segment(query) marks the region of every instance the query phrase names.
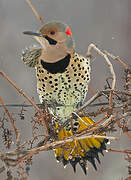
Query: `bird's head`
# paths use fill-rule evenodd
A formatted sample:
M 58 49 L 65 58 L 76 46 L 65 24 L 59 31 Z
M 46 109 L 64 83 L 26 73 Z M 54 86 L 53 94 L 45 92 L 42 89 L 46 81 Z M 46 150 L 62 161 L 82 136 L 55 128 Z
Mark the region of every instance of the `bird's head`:
M 46 24 L 38 31 L 40 32 L 25 31 L 24 34 L 31 35 L 32 35 L 38 40 L 41 45 L 43 49 L 43 56 L 45 56 L 45 60 L 49 62 L 51 62 L 55 61 L 55 62 L 60 59 L 64 57 L 68 54 L 70 54 L 74 52 L 74 42 L 72 38 L 72 34 L 70 29 L 69 26 L 63 23 L 59 22 L 50 22 Z

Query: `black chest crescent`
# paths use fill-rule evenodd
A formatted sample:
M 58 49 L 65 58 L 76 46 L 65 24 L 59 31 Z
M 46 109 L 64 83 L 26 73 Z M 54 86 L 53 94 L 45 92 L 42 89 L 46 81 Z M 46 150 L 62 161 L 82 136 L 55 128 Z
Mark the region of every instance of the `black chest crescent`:
M 43 60 L 41 60 L 41 64 L 43 68 L 47 70 L 49 72 L 53 74 L 61 73 L 65 72 L 66 69 L 70 62 L 70 59 L 71 57 L 69 53 L 66 57 L 58 61 L 59 62 L 51 63 L 46 62 Z

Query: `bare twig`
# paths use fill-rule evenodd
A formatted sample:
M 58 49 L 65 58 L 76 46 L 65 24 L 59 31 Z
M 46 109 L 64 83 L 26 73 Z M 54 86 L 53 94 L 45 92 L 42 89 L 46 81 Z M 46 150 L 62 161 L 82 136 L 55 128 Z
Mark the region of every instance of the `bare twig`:
M 123 131 L 129 138 L 130 140 L 131 138 L 131 134 L 127 131 Z M 123 128 L 123 126 L 118 120 L 117 122 L 118 126 L 121 128 Z
M 76 113 L 77 113 L 81 111 L 93 102 L 99 97 L 102 96 L 102 92 L 97 92 L 93 97 L 88 100 L 85 104 L 78 109 L 77 108 Z
M 21 95 L 23 95 L 24 98 L 31 104 L 32 104 L 33 107 L 39 112 L 41 116 L 41 120 L 45 130 L 47 136 L 49 136 L 47 126 L 45 121 L 43 117 L 44 117 L 44 114 L 40 108 L 36 105 L 34 101 L 25 94 L 24 91 L 17 87 L 15 83 L 12 81 L 11 80 L 8 76 L 7 78 L 7 75 L 5 73 L 1 72 L 0 71 L 0 75 L 8 81 Z
M 81 136 L 73 136 L 69 138 L 67 138 L 63 140 L 56 141 L 48 144 L 45 144 L 44 146 L 33 148 L 30 150 L 16 151 L 12 151 L 4 153 L 4 158 L 2 153 L 0 153 L 0 159 L 1 157 L 3 161 L 5 159 L 13 162 L 17 161 L 21 162 L 21 160 L 23 160 L 32 156 L 35 154 L 39 153 L 41 151 L 46 151 L 51 150 L 55 148 L 61 147 L 61 145 L 64 145 L 66 143 L 73 142 L 71 141 L 78 140 L 88 138 L 104 138 L 112 140 L 119 140 L 119 138 L 117 137 L 112 137 L 97 135 L 85 135 Z M 7 157 L 9 156 L 15 156 L 19 155 L 19 159 L 17 156 L 16 160 L 14 159 L 11 160 L 11 159 Z M 23 156 L 20 156 L 21 155 Z
M 45 24 L 43 20 L 34 7 L 30 1 L 31 0 L 26 0 L 26 1 L 28 4 L 30 8 L 31 8 L 35 15 L 38 19 L 39 21 L 40 19 L 41 24 L 45 25 L 43 24 Z
M 0 102 L 2 105 L 4 109 L 10 120 L 12 126 L 14 130 L 16 137 L 17 140 L 18 136 L 18 131 L 15 124 L 13 119 L 6 106 L 2 98 L 0 96 Z
M 77 110 L 77 111 L 81 111 L 82 110 L 88 106 L 94 107 L 97 106 L 95 107 L 99 106 L 108 105 L 110 104 L 108 102 L 94 103 L 93 102 L 99 97 L 103 95 L 103 93 L 108 94 L 109 94 L 111 90 L 105 89 L 107 90 L 103 90 L 98 92 L 94 95 L 93 95 L 91 99 L 90 99 L 82 106 L 78 109 Z M 31 107 L 34 105 L 30 104 L 6 104 L 7 107 L 23 107 L 21 106 L 26 107 Z M 114 90 L 114 94 L 124 95 L 131 96 L 131 91 L 124 91 L 126 90 L 122 91 L 118 90 Z M 36 102 L 37 107 L 38 105 L 42 105 L 41 104 L 37 104 Z M 1 104 L 0 107 L 2 106 Z M 92 103 L 94 104 L 91 104 Z
M 102 56 L 103 56 L 107 63 L 109 67 L 110 71 L 112 75 L 113 80 L 112 83 L 112 90 L 116 89 L 115 88 L 116 80 L 116 76 L 112 65 L 106 54 L 103 52 L 93 44 L 90 44 L 88 47 L 87 55 L 88 54 L 92 54 L 90 52 L 92 48 L 99 54 Z
M 90 52 L 92 48 L 99 54 L 102 56 L 103 56 L 107 63 L 109 68 L 112 75 L 112 84 L 110 94 L 110 109 L 112 106 L 112 100 L 113 92 L 115 88 L 116 80 L 116 76 L 112 65 L 106 54 L 103 52 L 93 44 L 90 44 L 88 47 L 87 56 L 91 54 Z
M 126 154 L 131 154 L 131 150 L 119 150 L 115 149 L 107 148 L 105 149 L 110 152 L 110 151 L 113 152 L 118 152 Z
M 18 88 L 16 85 L 5 73 L 1 72 L 0 71 L 0 75 L 8 81 L 19 93 L 19 94 L 23 95 L 26 100 L 31 104 L 32 104 L 33 107 L 39 112 L 40 112 L 40 109 L 39 108 L 32 99 L 27 96 L 22 89 Z
M 114 60 L 118 61 L 121 65 L 127 69 L 128 69 L 128 67 L 118 56 L 114 56 L 114 55 L 106 51 L 104 51 L 105 54 L 109 56 Z
M 89 92 L 93 95 L 96 93 L 92 90 L 94 89 L 88 88 Z M 99 98 L 97 98 L 97 101 L 100 103 L 103 101 Z M 103 109 L 105 107 L 103 104 Z

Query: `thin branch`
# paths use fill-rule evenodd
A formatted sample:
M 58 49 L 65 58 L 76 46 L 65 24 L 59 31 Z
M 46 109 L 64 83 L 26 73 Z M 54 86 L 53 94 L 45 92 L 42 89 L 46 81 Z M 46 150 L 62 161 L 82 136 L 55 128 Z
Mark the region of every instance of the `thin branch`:
M 118 56 L 114 56 L 114 55 L 106 51 L 104 51 L 105 54 L 109 56 L 114 60 L 118 61 L 121 65 L 125 67 L 125 69 L 128 69 L 128 67 Z
M 131 134 L 127 131 L 123 131 L 129 138 L 130 140 L 131 138 Z M 118 121 L 116 122 L 119 127 L 122 128 L 123 128 L 123 125 Z
M 88 88 L 89 92 L 93 95 L 96 93 L 92 90 L 94 89 Z M 102 102 L 100 98 L 97 98 L 97 100 L 100 104 Z M 103 104 L 103 109 L 105 107 Z
M 7 107 L 28 107 L 26 108 L 31 107 L 33 106 L 30 104 L 6 104 Z M 110 104 L 107 102 L 103 102 L 99 103 L 89 104 L 87 106 L 95 107 L 99 106 L 108 105 Z M 38 105 L 42 105 L 40 104 L 35 104 Z M 0 105 L 1 108 L 3 106 L 1 105 Z
M 98 98 L 103 95 L 103 93 L 109 94 L 111 91 L 111 89 L 107 90 L 103 90 L 98 92 L 93 96 L 86 102 L 85 103 L 85 104 L 78 109 L 77 109 L 76 113 L 80 112 L 81 111 L 88 106 L 92 106 L 94 105 L 89 105 L 93 102 Z M 131 96 L 131 92 L 130 91 L 126 92 L 128 91 L 124 91 L 114 90 L 114 93 L 118 93 L 119 94 Z M 105 102 L 105 105 L 108 105 L 110 103 L 106 104 Z M 104 104 L 98 103 L 102 105 Z
M 40 19 L 41 24 L 44 25 L 45 24 L 42 18 L 38 13 L 30 1 L 31 0 L 26 0 L 26 1 L 28 4 L 30 8 L 31 8 L 35 15 L 38 19 L 39 21 Z
M 116 76 L 112 65 L 106 54 L 103 52 L 93 44 L 90 44 L 88 47 L 87 56 L 92 53 L 90 53 L 90 52 L 92 48 L 99 54 L 102 56 L 103 56 L 107 63 L 109 68 L 112 75 L 112 84 L 110 94 L 110 109 L 112 106 L 112 100 L 113 92 L 115 88 L 116 80 Z
M 109 104 L 108 102 L 104 102 L 91 104 L 93 102 L 98 98 L 103 95 L 103 93 L 109 94 L 111 90 L 104 90 L 97 92 L 92 98 L 87 101 L 84 105 L 80 107 L 77 111 L 81 111 L 82 110 L 88 106 L 93 107 L 101 106 L 105 105 L 109 105 Z M 34 105 L 30 104 L 6 104 L 7 107 L 23 107 L 21 106 L 26 107 L 31 107 Z M 117 94 L 131 96 L 131 92 L 130 91 L 126 91 L 114 90 L 114 93 Z M 37 107 L 38 106 L 42 104 L 38 104 L 36 102 Z M 3 106 L 1 105 L 0 105 L 1 108 Z M 127 104 L 130 105 L 131 105 L 131 104 Z M 67 104 L 66 106 L 68 106 Z
M 43 117 L 44 117 L 44 114 L 40 108 L 36 105 L 34 101 L 25 94 L 24 91 L 17 87 L 15 83 L 12 81 L 11 80 L 5 73 L 1 72 L 0 71 L 0 75 L 8 81 L 21 95 L 23 95 L 24 98 L 31 104 L 32 104 L 33 107 L 39 112 L 41 116 L 41 120 L 45 130 L 47 136 L 49 136 L 48 129 L 45 121 Z
M 92 127 L 94 127 L 104 121 L 107 117 L 106 114 L 104 117 L 93 124 Z M 111 118 L 112 118 L 112 117 L 111 116 Z
M 81 111 L 93 102 L 99 97 L 102 96 L 102 92 L 97 92 L 94 96 L 89 99 L 85 104 L 78 109 L 77 108 L 76 113 L 80 112 Z
M 88 48 L 87 54 L 90 54 L 91 49 L 93 48 L 96 52 L 102 56 L 103 56 L 107 63 L 109 67 L 110 71 L 112 75 L 113 80 L 112 83 L 112 90 L 116 89 L 115 88 L 116 80 L 116 76 L 112 65 L 106 54 L 103 52 L 93 44 L 90 44 Z
M 39 108 L 32 99 L 27 96 L 22 89 L 18 88 L 15 84 L 5 73 L 1 72 L 0 71 L 0 75 L 8 81 L 19 93 L 19 94 L 23 95 L 26 100 L 31 104 L 32 104 L 33 107 L 39 112 L 40 112 L 40 109 Z
M 109 152 L 117 152 L 127 154 L 131 154 L 131 150 L 120 150 L 108 148 L 105 149 Z
M 93 133 L 100 130 L 101 128 L 104 129 L 102 128 L 107 128 L 109 126 L 110 122 L 114 117 L 114 115 L 111 115 L 107 120 L 105 115 L 101 120 L 98 121 L 100 122 L 97 122 L 92 125 L 91 125 L 84 129 L 79 132 L 80 133 L 79 136 L 89 133 Z M 105 120 L 106 118 L 106 121 L 100 126 L 97 125 Z
M 119 140 L 119 138 L 117 137 L 112 137 L 97 135 L 85 135 L 81 136 L 73 136 L 69 138 L 64 139 L 66 140 L 61 140 L 57 141 L 47 144 L 44 145 L 44 146 L 33 148 L 31 150 L 15 151 L 6 152 L 3 154 L 4 153 L 0 153 L 0 157 L 3 161 L 4 159 L 8 160 L 8 156 L 12 156 L 23 155 L 23 156 L 18 158 L 17 160 L 16 158 L 17 162 L 19 160 L 19 163 L 22 159 L 23 161 L 28 155 L 28 159 L 30 155 L 30 157 L 33 156 L 35 154 L 39 153 L 41 151 L 46 151 L 54 149 L 60 147 L 66 143 L 73 142 L 71 141 L 78 140 L 88 138 L 103 138 L 113 140 Z M 13 159 L 11 160 L 15 161 L 15 159 Z
M 85 125 L 89 126 L 91 124 L 86 123 L 76 112 L 73 112 L 74 115 L 76 115 L 76 117 L 82 121 Z
M 16 127 L 13 119 L 6 106 L 2 98 L 0 96 L 0 102 L 2 105 L 4 109 L 10 120 L 12 126 L 15 132 L 16 138 L 17 140 L 18 136 L 18 131 Z

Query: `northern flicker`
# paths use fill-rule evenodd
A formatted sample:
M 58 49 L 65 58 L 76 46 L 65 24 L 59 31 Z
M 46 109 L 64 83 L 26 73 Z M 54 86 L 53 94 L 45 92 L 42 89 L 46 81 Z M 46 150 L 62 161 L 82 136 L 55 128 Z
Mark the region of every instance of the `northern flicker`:
M 49 22 L 42 27 L 39 32 L 26 31 L 24 34 L 31 35 L 41 44 L 41 48 L 35 48 L 26 50 L 22 55 L 23 61 L 30 67 L 35 67 L 36 71 L 37 81 L 37 89 L 39 96 L 40 102 L 46 101 L 49 106 L 50 113 L 54 114 L 58 118 L 60 122 L 64 123 L 76 109 L 82 105 L 84 101 L 88 91 L 88 86 L 90 79 L 90 58 L 86 58 L 76 53 L 71 31 L 68 25 L 60 22 Z M 69 143 L 67 149 L 57 148 L 55 151 L 57 161 L 62 161 L 65 166 L 69 161 L 73 168 L 75 172 L 76 168 L 76 165 L 78 162 L 86 174 L 86 164 L 87 160 L 92 163 L 95 169 L 97 169 L 95 162 L 95 158 L 100 162 L 98 154 L 100 151 L 103 155 L 103 151 L 106 147 L 105 145 L 107 141 L 103 138 L 88 138 Z M 80 119 L 73 121 L 74 125 L 74 131 L 77 132 L 86 128 L 91 124 L 95 124 L 90 118 L 86 117 L 82 117 L 82 120 Z M 58 133 L 58 140 L 60 140 L 73 135 L 70 127 L 64 128 Z

